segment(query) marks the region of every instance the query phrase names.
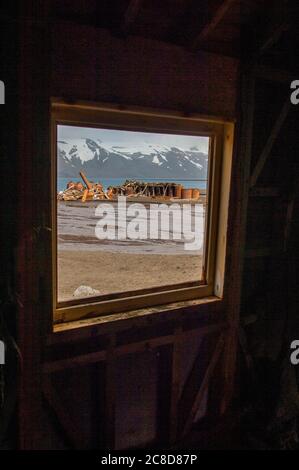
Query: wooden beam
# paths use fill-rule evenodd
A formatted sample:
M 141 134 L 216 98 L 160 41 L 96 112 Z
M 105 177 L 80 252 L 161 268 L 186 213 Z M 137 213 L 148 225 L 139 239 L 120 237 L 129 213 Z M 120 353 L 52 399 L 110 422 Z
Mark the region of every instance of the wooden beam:
M 171 395 L 170 418 L 169 429 L 170 427 L 170 437 L 169 435 L 170 444 L 174 444 L 176 440 L 177 436 L 178 418 L 178 406 L 180 390 L 181 380 L 181 370 L 182 348 L 181 349 L 182 341 L 182 328 L 178 327 L 175 331 L 174 336 L 173 350 L 172 359 L 172 374 Z
M 142 0 L 130 0 L 128 7 L 124 15 L 123 22 L 121 29 L 124 34 L 128 34 L 129 31 L 136 19 L 140 10 L 142 4 Z
M 264 54 L 274 46 L 279 40 L 281 36 L 284 32 L 288 31 L 289 27 L 290 27 L 289 24 L 284 21 L 282 21 L 274 27 L 268 35 L 262 40 L 258 51 L 260 55 Z
M 282 83 L 291 83 L 292 81 L 296 79 L 296 78 L 295 74 L 285 70 L 282 70 L 265 65 L 261 64 L 255 66 L 255 72 L 256 78 L 262 79 L 262 80 L 275 82 Z
M 224 0 L 219 7 L 218 7 L 213 15 L 208 22 L 209 23 L 204 24 L 201 30 L 195 39 L 192 45 L 192 49 L 196 49 L 203 42 L 207 39 L 207 38 L 214 30 L 223 19 L 229 10 L 238 0 Z
M 82 449 L 82 443 L 79 437 L 80 434 L 78 429 L 75 425 L 71 417 L 68 413 L 65 406 L 57 395 L 57 393 L 51 382 L 48 378 L 44 378 L 43 383 L 43 394 L 46 401 L 56 416 L 58 420 L 58 422 L 64 433 L 67 441 L 69 442 L 73 449 L 78 450 Z
M 264 198 L 278 197 L 280 194 L 279 188 L 275 187 L 252 187 L 250 191 L 250 197 L 266 197 Z
M 222 398 L 220 406 L 220 412 L 225 413 L 229 407 L 233 398 L 236 370 L 236 360 L 238 345 L 238 335 L 241 301 L 242 283 L 244 267 L 244 257 L 246 241 L 247 211 L 248 205 L 250 169 L 253 143 L 252 141 L 254 124 L 256 93 L 255 66 L 249 65 L 243 66 L 241 72 L 241 108 L 240 113 L 243 117 L 242 122 L 242 129 L 240 129 L 240 139 L 237 151 L 238 153 L 237 164 L 232 167 L 232 181 L 236 181 L 236 194 L 232 200 L 234 209 L 230 214 L 229 225 L 230 236 L 233 249 L 232 255 L 232 262 L 230 266 L 230 274 L 231 278 L 227 305 L 228 319 L 230 327 L 227 333 L 226 343 L 224 347 L 224 361 Z
M 273 250 L 271 248 L 267 247 L 263 248 L 249 249 L 246 249 L 245 253 L 245 257 L 248 258 L 253 258 L 270 257 L 273 252 Z
M 209 382 L 214 370 L 221 353 L 224 343 L 224 336 L 225 335 L 221 334 L 216 346 L 210 362 L 206 371 L 202 382 L 194 401 L 189 415 L 184 427 L 183 432 L 183 437 L 187 435 L 190 431 L 195 417 L 200 405 L 207 390 L 209 385 Z
M 275 123 L 265 146 L 256 164 L 251 176 L 250 181 L 250 186 L 252 187 L 255 185 L 258 178 L 263 169 L 266 162 L 270 154 L 274 144 L 277 138 L 288 115 L 291 105 L 290 97 L 288 96 Z
M 167 345 L 159 348 L 156 353 L 157 354 L 156 365 L 156 378 L 157 382 L 156 389 L 157 399 L 156 397 L 155 418 L 156 423 L 155 444 L 154 448 L 163 449 L 168 448 L 169 444 L 171 431 L 170 422 L 172 399 L 172 373 L 173 351 L 173 345 Z
M 107 349 L 93 352 L 79 354 L 75 356 L 63 358 L 51 361 L 51 359 L 43 363 L 43 373 L 46 374 L 65 369 L 92 364 L 106 360 L 108 354 Z M 174 340 L 174 336 L 171 333 L 170 335 L 162 336 L 156 338 L 152 338 L 137 342 L 117 346 L 114 348 L 114 352 L 117 357 L 129 354 L 140 353 L 149 349 L 155 349 L 168 344 L 172 344 Z M 188 339 L 198 335 L 199 333 L 204 336 L 208 334 L 220 331 L 226 329 L 228 325 L 224 322 L 216 323 L 184 331 L 181 334 L 182 339 Z
M 291 228 L 294 218 L 295 205 L 297 200 L 298 200 L 299 188 L 299 179 L 297 176 L 295 185 L 290 198 L 288 202 L 287 207 L 286 217 L 284 229 L 284 239 L 283 250 L 285 253 L 288 249 L 289 240 L 290 238 Z
M 107 353 L 106 369 L 105 378 L 105 406 L 106 414 L 105 418 L 104 443 L 105 448 L 112 450 L 116 449 L 115 448 L 115 440 L 116 436 L 115 431 L 115 427 L 116 398 L 116 369 L 115 352 L 115 348 L 116 340 L 115 335 L 112 335 L 109 342 Z
M 181 437 L 192 408 L 192 404 L 193 404 L 203 381 L 215 348 L 215 343 L 219 340 L 220 334 L 215 337 L 204 337 L 198 336 L 199 347 L 194 359 L 188 375 L 185 380 L 180 395 L 177 410 L 178 414 L 177 419 L 177 432 L 176 439 L 179 441 Z

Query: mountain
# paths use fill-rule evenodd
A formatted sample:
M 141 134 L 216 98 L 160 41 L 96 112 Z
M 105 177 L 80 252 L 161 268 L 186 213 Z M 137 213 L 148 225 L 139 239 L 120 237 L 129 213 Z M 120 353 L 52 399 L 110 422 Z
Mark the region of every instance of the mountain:
M 144 178 L 195 179 L 207 179 L 207 174 L 208 156 L 200 151 L 195 147 L 185 150 L 175 147 L 169 147 L 158 145 L 152 145 L 146 144 L 136 147 L 105 146 L 101 141 L 88 138 L 83 138 L 79 139 L 63 140 L 58 141 L 58 176 L 73 178 L 78 177 L 79 171 L 84 171 L 88 177 L 92 179 L 111 178 L 121 178 L 140 179 Z

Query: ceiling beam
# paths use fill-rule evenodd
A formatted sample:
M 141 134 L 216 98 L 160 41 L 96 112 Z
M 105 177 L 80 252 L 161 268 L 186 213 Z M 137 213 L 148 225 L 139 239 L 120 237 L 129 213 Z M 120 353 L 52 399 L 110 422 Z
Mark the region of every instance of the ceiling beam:
M 140 10 L 142 4 L 142 0 L 130 0 L 127 8 L 124 15 L 123 21 L 121 27 L 121 29 L 124 34 L 128 34 L 129 31 L 136 19 Z
M 256 42 L 254 49 L 256 58 L 265 54 L 273 48 L 279 41 L 284 33 L 290 29 L 290 16 L 288 10 L 287 2 L 284 0 L 273 0 L 273 4 L 270 11 L 269 7 L 262 9 L 257 23 L 260 25 L 255 32 Z
M 194 41 L 193 40 L 192 49 L 195 49 L 199 47 L 201 43 L 205 41 L 223 19 L 229 10 L 238 0 L 223 0 L 221 4 L 215 11 L 212 16 L 207 23 L 203 24 L 201 29 Z
M 251 176 L 250 181 L 250 188 L 256 185 L 257 180 L 263 169 L 268 158 L 271 153 L 274 144 L 287 118 L 292 105 L 289 96 L 288 96 L 284 103 L 272 129 L 270 135 L 264 148 L 256 164 Z
M 294 80 L 296 79 L 297 74 L 293 72 L 288 71 L 271 67 L 267 65 L 260 64 L 255 67 L 256 78 L 268 81 L 276 82 L 281 83 L 290 83 Z
M 283 33 L 289 30 L 289 24 L 283 20 L 282 22 L 277 25 L 265 36 L 261 42 L 259 49 L 259 53 L 260 55 L 264 54 L 274 46 L 280 39 Z

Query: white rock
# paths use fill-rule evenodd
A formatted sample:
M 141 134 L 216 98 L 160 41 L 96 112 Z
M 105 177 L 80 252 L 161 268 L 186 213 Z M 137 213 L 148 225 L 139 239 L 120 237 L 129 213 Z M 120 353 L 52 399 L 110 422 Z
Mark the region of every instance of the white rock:
M 79 297 L 94 296 L 100 294 L 100 291 L 96 290 L 89 286 L 81 285 L 73 292 L 73 296 L 75 297 Z

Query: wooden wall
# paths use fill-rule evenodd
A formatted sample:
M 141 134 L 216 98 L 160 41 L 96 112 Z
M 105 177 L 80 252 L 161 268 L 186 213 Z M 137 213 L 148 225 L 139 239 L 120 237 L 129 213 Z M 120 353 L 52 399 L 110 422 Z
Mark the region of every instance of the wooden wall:
M 138 37 L 119 38 L 104 30 L 63 22 L 52 27 L 52 60 L 51 95 L 74 99 L 94 100 L 131 105 L 135 105 L 169 109 L 235 118 L 237 109 L 238 64 L 236 60 L 202 52 L 192 53 L 180 47 Z
M 291 74 L 283 75 L 274 69 L 257 66 L 256 73 L 252 75 L 250 101 L 248 108 L 248 138 L 251 143 L 249 153 L 250 165 L 248 183 L 248 203 L 241 311 L 242 379 L 241 397 L 243 406 L 250 411 L 250 419 L 254 424 L 252 434 L 267 426 L 270 431 L 272 441 L 276 440 L 275 445 L 280 448 L 285 448 L 289 434 L 297 415 L 293 404 L 298 392 L 296 381 L 296 369 L 289 363 L 290 344 L 298 335 L 299 330 L 298 315 L 298 291 L 297 287 L 298 269 L 298 185 L 299 181 L 298 150 L 299 146 L 298 131 L 298 107 L 290 103 L 290 85 L 293 78 Z M 263 448 L 269 444 L 262 441 L 268 439 L 264 435 L 259 445 Z
M 237 322 L 240 291 L 239 260 L 240 218 L 242 207 L 239 201 L 244 176 L 240 154 L 235 151 L 233 175 L 232 202 L 235 208 L 230 215 L 225 296 L 223 301 L 202 304 L 192 302 L 171 307 L 168 312 L 157 312 L 155 316 L 142 314 L 127 321 L 116 315 L 113 322 L 79 322 L 79 327 L 51 334 L 51 288 L 46 282 L 50 270 L 49 195 L 45 189 L 49 187 L 49 101 L 51 96 L 62 97 L 72 101 L 79 99 L 171 109 L 187 113 L 191 111 L 238 119 L 238 64 L 236 60 L 205 53 L 190 53 L 178 47 L 139 38 L 115 38 L 108 31 L 67 23 L 56 24 L 47 21 L 46 1 L 43 8 L 26 2 L 21 28 L 19 170 L 20 189 L 18 213 L 20 242 L 17 253 L 18 337 L 23 360 L 20 388 L 19 415 L 20 445 L 22 449 L 57 448 L 124 448 L 149 445 L 168 446 L 186 437 L 190 432 L 194 421 L 204 416 L 207 421 L 219 420 L 231 403 L 235 371 Z

